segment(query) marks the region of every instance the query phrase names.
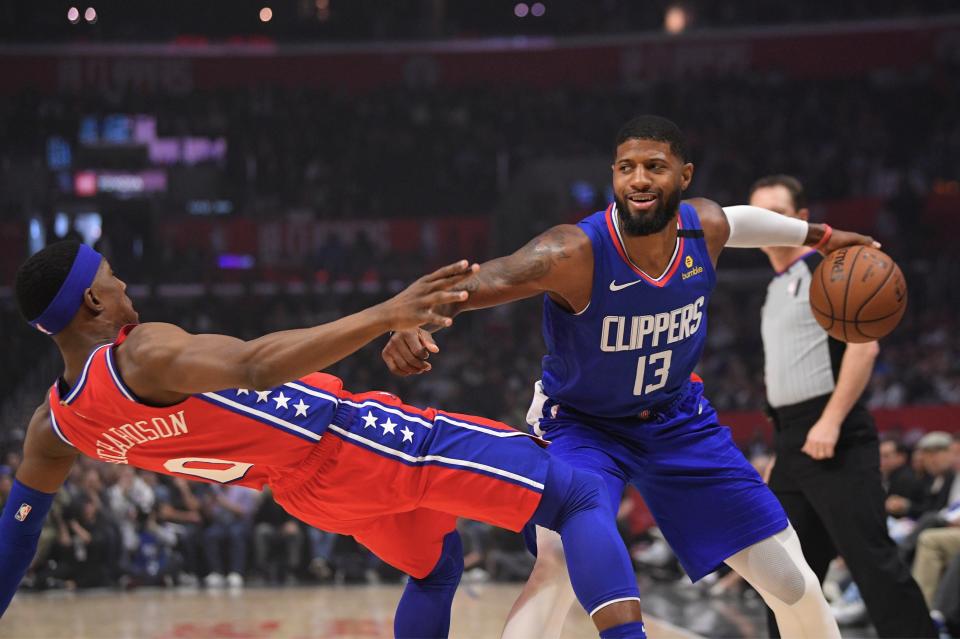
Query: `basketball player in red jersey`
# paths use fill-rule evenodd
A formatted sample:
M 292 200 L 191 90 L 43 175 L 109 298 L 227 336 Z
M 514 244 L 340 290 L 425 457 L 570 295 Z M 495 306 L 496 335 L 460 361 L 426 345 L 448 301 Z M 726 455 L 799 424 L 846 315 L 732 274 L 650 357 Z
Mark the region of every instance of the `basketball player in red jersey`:
M 0 520 L 0 615 L 5 610 L 35 551 L 43 519 L 78 452 L 100 460 L 203 481 L 272 488 L 276 501 L 294 516 L 321 529 L 351 535 L 389 563 L 411 574 L 395 616 L 397 637 L 442 637 L 448 634 L 451 601 L 463 569 L 462 550 L 454 525 L 460 515 L 518 531 L 529 521 L 559 531 L 567 546 L 573 585 L 603 637 L 643 637 L 638 591 L 630 562 L 618 539 L 599 480 L 548 457 L 539 440 L 484 418 L 406 406 L 389 393 L 349 393 L 335 377 L 315 372 L 340 360 L 387 331 L 413 328 L 430 323 L 448 326 L 452 320 L 435 312 L 437 306 L 466 301 L 469 293 L 452 291 L 478 268 L 462 260 L 424 276 L 390 300 L 322 326 L 273 333 L 248 342 L 221 335 L 192 335 L 172 324 L 141 323 L 122 282 L 95 250 L 72 241 L 47 246 L 23 264 L 17 274 L 16 293 L 21 312 L 35 328 L 53 336 L 66 366 L 28 427 L 22 464 Z

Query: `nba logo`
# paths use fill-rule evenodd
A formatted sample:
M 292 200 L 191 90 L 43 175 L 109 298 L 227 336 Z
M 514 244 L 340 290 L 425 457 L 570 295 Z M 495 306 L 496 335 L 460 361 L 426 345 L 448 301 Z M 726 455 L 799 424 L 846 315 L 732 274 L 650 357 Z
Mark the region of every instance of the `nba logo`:
M 24 522 L 27 517 L 33 508 L 28 503 L 23 503 L 20 507 L 15 516 L 15 519 L 20 522 Z

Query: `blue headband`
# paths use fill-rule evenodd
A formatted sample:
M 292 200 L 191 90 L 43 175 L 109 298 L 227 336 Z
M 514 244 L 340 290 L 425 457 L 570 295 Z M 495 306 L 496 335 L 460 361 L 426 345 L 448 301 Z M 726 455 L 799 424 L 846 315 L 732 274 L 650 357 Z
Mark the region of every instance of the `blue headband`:
M 85 290 L 90 287 L 93 282 L 103 257 L 97 251 L 82 243 L 69 273 L 61 288 L 45 310 L 36 318 L 29 323 L 40 331 L 50 335 L 56 334 L 63 330 L 72 320 L 82 303 Z

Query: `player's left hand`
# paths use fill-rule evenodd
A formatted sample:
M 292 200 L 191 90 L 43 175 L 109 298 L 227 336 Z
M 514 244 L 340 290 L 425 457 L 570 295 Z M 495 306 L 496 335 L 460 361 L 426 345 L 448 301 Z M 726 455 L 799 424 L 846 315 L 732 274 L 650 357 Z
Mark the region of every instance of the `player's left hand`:
M 871 237 L 853 232 L 834 229 L 826 244 L 818 249 L 825 255 L 835 250 L 850 246 L 868 246 L 879 249 L 881 245 Z
M 820 418 L 810 429 L 804 445 L 801 451 L 815 460 L 829 459 L 833 457 L 840 430 L 840 425 Z

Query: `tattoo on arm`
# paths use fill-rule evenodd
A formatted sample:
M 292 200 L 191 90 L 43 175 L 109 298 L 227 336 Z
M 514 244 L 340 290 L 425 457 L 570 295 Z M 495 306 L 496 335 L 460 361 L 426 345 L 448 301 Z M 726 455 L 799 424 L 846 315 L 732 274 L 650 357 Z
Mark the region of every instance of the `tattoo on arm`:
M 582 232 L 571 224 L 551 228 L 535 238 L 511 255 L 492 260 L 481 265 L 480 271 L 453 290 L 464 290 L 471 294 L 466 303 L 459 303 L 440 308 L 439 312 L 446 314 L 451 311 L 455 314 L 463 310 L 493 306 L 545 292 L 548 284 L 545 280 L 559 266 L 574 255 L 575 243 L 586 239 Z

